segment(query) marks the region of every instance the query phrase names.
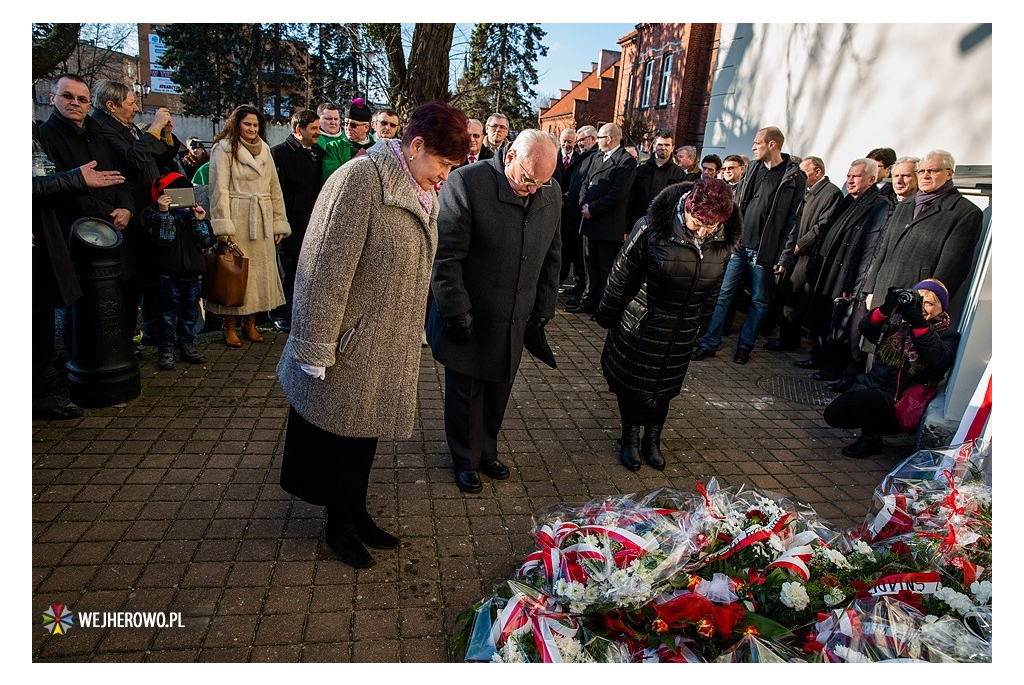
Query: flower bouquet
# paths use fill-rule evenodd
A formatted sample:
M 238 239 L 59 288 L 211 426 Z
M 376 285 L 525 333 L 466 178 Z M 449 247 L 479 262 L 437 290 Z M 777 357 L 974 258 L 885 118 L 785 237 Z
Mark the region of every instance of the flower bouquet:
M 620 645 L 582 629 L 578 620 L 567 612 L 551 597 L 525 584 L 510 580 L 500 586 L 495 596 L 478 604 L 473 610 L 472 626 L 466 651 L 466 661 L 518 663 L 554 663 L 623 662 L 628 660 L 628 655 Z
M 517 578 L 565 605 L 572 614 L 592 613 L 615 608 L 639 608 L 661 593 L 693 550 L 687 530 L 685 517 L 678 510 L 646 506 L 628 497 L 597 499 L 578 507 L 560 506 L 535 516 L 533 532 L 539 548 L 526 557 L 516 574 Z

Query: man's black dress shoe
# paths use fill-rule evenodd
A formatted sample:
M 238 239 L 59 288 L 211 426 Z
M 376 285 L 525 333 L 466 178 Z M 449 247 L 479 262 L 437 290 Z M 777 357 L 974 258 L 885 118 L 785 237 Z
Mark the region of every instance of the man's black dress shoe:
M 566 309 L 566 312 L 571 313 L 577 313 L 593 315 L 596 311 L 596 306 L 586 302 L 581 302 L 577 305 Z
M 841 393 L 845 392 L 851 388 L 854 383 L 854 379 L 844 377 L 834 382 L 826 384 L 826 389 L 832 392 Z
M 749 350 L 737 350 L 734 357 L 734 362 L 738 364 L 744 364 L 748 363 L 750 354 Z
M 807 359 L 794 361 L 793 364 L 795 367 L 805 369 L 816 369 L 820 367 L 820 364 L 812 359 Z
M 708 358 L 716 356 L 716 351 L 701 347 L 697 347 L 691 355 L 691 361 L 699 361 Z
M 842 378 L 842 373 L 823 369 L 811 375 L 811 379 L 819 381 L 836 381 Z
M 459 489 L 464 492 L 473 494 L 482 492 L 483 487 L 478 470 L 463 470 L 456 473 L 456 483 Z
M 881 436 L 866 437 L 862 435 L 857 441 L 841 449 L 842 454 L 848 457 L 860 459 L 879 454 L 882 452 L 883 440 Z
M 482 462 L 479 471 L 490 478 L 497 480 L 503 480 L 509 478 L 510 474 L 509 468 L 499 460 L 495 459 L 494 461 L 486 462 Z
M 785 343 L 784 344 L 780 338 L 771 338 L 763 345 L 763 349 L 767 351 L 788 351 L 797 349 L 797 346 Z
M 291 329 L 290 322 L 286 320 L 282 319 L 272 319 L 271 322 L 276 331 L 288 333 Z

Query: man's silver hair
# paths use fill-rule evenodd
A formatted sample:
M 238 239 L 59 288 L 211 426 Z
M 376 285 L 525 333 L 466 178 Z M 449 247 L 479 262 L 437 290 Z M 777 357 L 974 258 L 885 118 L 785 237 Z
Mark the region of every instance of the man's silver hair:
M 955 170 L 955 161 L 952 155 L 947 151 L 939 149 L 935 149 L 923 155 L 922 160 L 925 160 L 932 157 L 936 157 L 940 159 L 944 168 L 951 170 Z
M 558 141 L 554 138 L 553 134 L 536 129 L 525 129 L 519 133 L 513 142 L 510 149 L 515 150 L 516 152 L 525 156 L 534 148 L 542 142 L 551 146 L 551 149 L 557 154 L 559 148 Z
M 896 160 L 893 166 L 897 166 L 904 163 L 909 163 L 913 164 L 915 172 L 920 161 L 920 158 L 911 156 L 905 156 Z
M 878 176 L 879 166 L 877 161 L 869 158 L 859 158 L 850 163 L 851 168 L 858 165 L 864 165 L 866 172 L 874 177 L 877 182 Z
M 484 125 L 479 119 L 473 118 L 469 118 L 467 124 L 477 124 L 480 128 L 482 130 L 484 129 Z
M 596 137 L 598 134 L 598 130 L 593 126 L 589 125 L 585 125 L 576 130 L 577 137 L 590 137 L 588 136 Z

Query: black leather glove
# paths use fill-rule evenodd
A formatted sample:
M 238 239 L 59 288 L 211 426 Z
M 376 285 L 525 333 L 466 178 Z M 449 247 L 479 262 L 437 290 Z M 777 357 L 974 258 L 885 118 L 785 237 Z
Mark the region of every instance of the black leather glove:
M 922 311 L 920 298 L 915 298 L 913 302 L 909 304 L 901 306 L 900 313 L 903 320 L 913 328 L 924 328 L 929 325 L 925 319 Z
M 899 303 L 898 299 L 901 289 L 892 286 L 889 290 L 883 303 L 879 308 L 882 314 L 888 317 L 895 311 Z
M 471 338 L 473 330 L 473 318 L 471 310 L 458 315 L 446 318 L 446 333 L 449 339 L 459 345 L 464 345 L 468 344 Z
M 530 316 L 527 321 L 526 327 L 524 333 L 524 346 L 532 355 L 552 368 L 557 368 L 557 364 L 552 351 L 547 341 L 544 331 L 544 327 L 550 320 L 544 317 Z

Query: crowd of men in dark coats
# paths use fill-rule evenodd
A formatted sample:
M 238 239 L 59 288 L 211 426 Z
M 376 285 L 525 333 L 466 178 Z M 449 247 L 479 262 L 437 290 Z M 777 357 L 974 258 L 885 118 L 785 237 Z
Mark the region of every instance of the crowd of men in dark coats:
M 904 287 L 930 277 L 944 282 L 952 300 L 972 272 L 982 212 L 953 186 L 953 156 L 941 150 L 899 159 L 891 148 L 878 148 L 851 163 L 843 191 L 827 177 L 821 157 L 798 157 L 782 151 L 785 139 L 779 128 L 768 126 L 756 132 L 750 161 L 743 155 L 705 156 L 699 167 L 694 146 L 676 148 L 671 131 L 656 130 L 640 151 L 625 140 L 618 124 L 562 130 L 556 140 L 560 151 L 552 180 L 560 191 L 561 292 L 568 296 L 566 312 L 594 315 L 613 263 L 628 234 L 661 191 L 671 185 L 708 176 L 722 178 L 732 186 L 743 218 L 743 236 L 728 265 L 710 325 L 703 331 L 693 355 L 694 362 L 715 355 L 738 307 L 748 309 L 733 361 L 747 364 L 757 336 L 779 329 L 763 346 L 766 351 L 798 350 L 805 335 L 812 342 L 810 358 L 796 362 L 836 392 L 848 388 L 867 361 L 857 327 L 872 305 L 892 287 Z M 89 91 L 73 80 L 57 79 L 53 95 L 55 112 L 36 135 L 64 172 L 94 159 L 104 168 L 124 170 L 128 184 L 85 190 L 73 199 L 55 204 L 58 223 L 67 227 L 78 215 L 106 216 L 120 229 L 137 220 L 153 179 L 172 164 L 180 147 L 168 114 L 157 112 L 156 135 L 140 135 L 128 116 L 102 103 L 87 117 Z M 324 141 L 351 119 L 354 125 L 371 118 L 334 105 L 296 113 L 288 140 L 273 149 L 293 234 L 280 251 L 288 303 L 303 230 L 323 181 Z M 508 151 L 508 118 L 496 113 L 485 123 L 470 119 L 471 150 L 463 165 L 485 161 Z M 125 254 L 126 311 L 137 312 L 139 307 L 133 247 L 128 245 Z M 380 138 L 396 136 L 397 113 L 385 111 L 386 128 L 371 127 Z M 67 306 L 69 295 L 48 297 L 46 307 Z M 287 311 L 282 311 L 276 325 L 287 331 Z

